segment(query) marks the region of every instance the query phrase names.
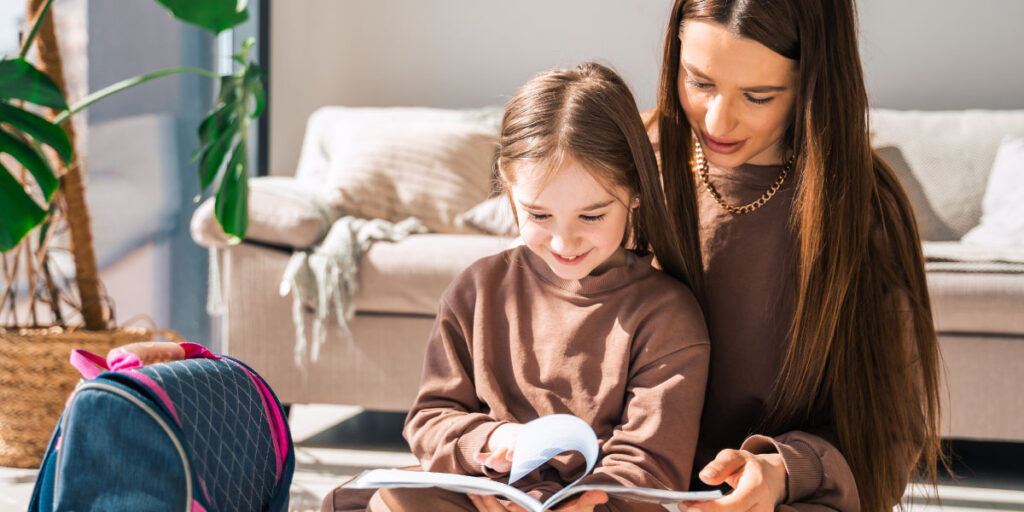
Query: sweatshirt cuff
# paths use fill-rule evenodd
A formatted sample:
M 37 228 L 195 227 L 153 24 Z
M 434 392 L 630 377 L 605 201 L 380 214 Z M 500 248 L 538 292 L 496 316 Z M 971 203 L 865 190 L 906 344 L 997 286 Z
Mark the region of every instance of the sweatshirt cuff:
M 747 438 L 741 446 L 741 450 L 746 450 L 756 454 L 779 453 L 782 457 L 787 475 L 786 487 L 787 491 L 787 496 L 783 503 L 792 503 L 801 501 L 812 495 L 822 484 L 823 472 L 820 461 L 816 454 L 811 449 L 801 450 L 802 446 L 786 444 L 770 437 L 759 435 L 754 435 Z
M 481 472 L 489 478 L 502 475 L 476 461 L 475 456 L 485 449 L 488 439 L 495 429 L 508 422 L 496 421 L 483 422 L 472 427 L 457 439 L 455 452 L 458 463 L 467 474 L 477 474 Z

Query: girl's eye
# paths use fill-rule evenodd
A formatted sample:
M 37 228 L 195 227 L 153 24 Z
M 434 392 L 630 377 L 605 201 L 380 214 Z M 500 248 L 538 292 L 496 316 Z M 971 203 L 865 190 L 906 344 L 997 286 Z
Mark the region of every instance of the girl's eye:
M 587 222 L 594 223 L 601 221 L 605 217 L 605 213 L 600 215 L 581 215 L 580 217 L 583 221 Z
M 549 218 L 551 216 L 548 214 L 537 214 L 532 212 L 528 212 L 528 213 L 530 220 L 537 221 L 543 221 Z
M 755 104 L 764 104 L 772 101 L 775 97 L 761 98 L 756 97 L 746 94 L 746 99 L 751 102 Z
M 687 78 L 687 82 L 692 86 L 699 89 L 703 89 L 710 88 L 712 84 L 704 82 L 700 82 L 691 78 Z

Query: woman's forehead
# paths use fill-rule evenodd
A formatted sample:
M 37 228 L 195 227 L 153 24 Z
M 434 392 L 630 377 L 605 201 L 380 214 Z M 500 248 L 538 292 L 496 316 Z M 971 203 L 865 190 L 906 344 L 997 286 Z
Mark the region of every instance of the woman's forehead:
M 729 82 L 739 87 L 754 87 L 770 85 L 786 86 L 796 70 L 796 62 L 777 53 L 755 40 L 735 35 L 721 24 L 699 20 L 684 22 L 680 37 L 681 42 L 680 65 L 690 72 L 715 81 Z

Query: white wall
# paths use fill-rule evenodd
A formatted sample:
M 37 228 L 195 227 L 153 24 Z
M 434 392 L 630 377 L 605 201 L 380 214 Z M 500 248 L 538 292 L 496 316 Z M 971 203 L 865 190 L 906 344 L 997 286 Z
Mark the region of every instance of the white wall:
M 553 66 L 570 66 L 592 58 L 614 66 L 631 84 L 642 108 L 653 106 L 665 22 L 672 2 L 668 0 L 529 0 L 503 1 L 453 0 L 296 0 L 271 3 L 271 47 L 270 174 L 294 173 L 306 117 L 318 106 L 330 104 L 358 106 L 419 105 L 442 107 L 470 107 L 503 103 L 529 76 Z M 925 109 L 983 108 L 1024 108 L 1024 31 L 1019 26 L 1024 17 L 1024 0 L 860 0 L 862 51 L 869 90 L 874 106 Z

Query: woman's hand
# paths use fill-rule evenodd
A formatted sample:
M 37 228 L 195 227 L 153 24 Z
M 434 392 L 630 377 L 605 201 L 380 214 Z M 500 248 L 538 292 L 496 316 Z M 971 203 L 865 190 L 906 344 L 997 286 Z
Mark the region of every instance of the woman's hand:
M 513 456 L 515 444 L 522 425 L 513 423 L 507 423 L 499 426 L 492 432 L 488 440 L 485 448 L 485 452 L 476 454 L 475 458 L 477 462 L 498 472 L 510 472 Z
M 553 510 L 556 512 L 593 512 L 596 505 L 602 504 L 607 502 L 608 498 L 607 494 L 601 491 L 587 491 L 577 499 Z M 468 494 L 469 497 L 479 512 L 526 512 L 523 508 L 515 504 L 510 503 L 507 508 L 500 503 L 495 496 L 483 496 Z
M 700 502 L 687 502 L 679 505 L 679 510 L 685 512 L 715 512 L 736 511 L 771 512 L 786 499 L 786 470 L 780 454 L 754 454 L 748 451 L 727 449 L 720 452 L 715 459 L 704 467 L 699 476 L 702 481 L 710 485 L 719 485 L 724 482 L 734 488 L 733 492 L 717 500 Z

